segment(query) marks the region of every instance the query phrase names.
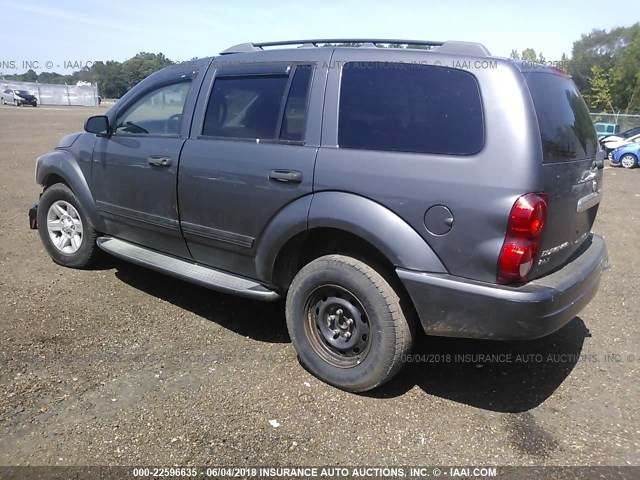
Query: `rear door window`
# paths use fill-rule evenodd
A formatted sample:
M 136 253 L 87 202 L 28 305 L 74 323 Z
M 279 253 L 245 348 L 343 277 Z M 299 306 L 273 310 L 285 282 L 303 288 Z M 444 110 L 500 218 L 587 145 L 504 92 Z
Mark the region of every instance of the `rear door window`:
M 529 88 L 536 112 L 542 141 L 544 163 L 555 163 L 587 159 L 594 157 L 597 152 L 597 135 L 587 107 L 583 99 L 572 80 L 564 75 L 546 72 L 524 72 L 524 77 Z
M 340 148 L 345 148 L 460 155 L 478 154 L 484 143 L 483 113 L 479 87 L 476 78 L 466 71 L 444 67 L 412 64 L 381 62 L 349 62 L 343 66 L 340 96 L 338 141 Z
M 240 75 L 222 76 L 215 80 L 208 103 L 202 134 L 206 136 L 242 139 L 288 140 L 299 141 L 303 140 L 306 122 L 307 105 L 312 68 L 306 65 L 295 67 L 293 75 L 281 74 Z

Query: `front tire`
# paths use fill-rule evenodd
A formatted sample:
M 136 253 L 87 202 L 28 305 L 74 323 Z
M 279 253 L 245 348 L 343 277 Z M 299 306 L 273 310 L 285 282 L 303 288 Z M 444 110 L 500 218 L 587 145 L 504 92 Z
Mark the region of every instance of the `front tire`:
M 70 188 L 60 183 L 47 188 L 41 198 L 38 206 L 37 217 L 38 229 L 42 242 L 51 258 L 57 263 L 66 267 L 75 268 L 84 268 L 88 266 L 100 255 L 96 242 L 97 234 L 90 219 Z
M 300 270 L 294 279 L 287 295 L 286 312 L 288 330 L 301 362 L 310 372 L 325 382 L 347 391 L 360 392 L 376 388 L 391 379 L 401 368 L 413 342 L 412 332 L 398 295 L 380 273 L 362 261 L 344 255 L 328 255 L 314 260 Z
M 633 154 L 629 153 L 628 153 L 621 156 L 619 164 L 626 169 L 630 169 L 635 167 L 637 164 L 637 159 Z

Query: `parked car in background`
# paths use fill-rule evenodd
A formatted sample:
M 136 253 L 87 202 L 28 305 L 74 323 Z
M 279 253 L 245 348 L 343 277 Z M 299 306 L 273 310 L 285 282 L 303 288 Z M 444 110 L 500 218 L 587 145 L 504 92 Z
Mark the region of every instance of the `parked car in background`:
M 0 98 L 0 103 L 4 105 L 5 104 L 12 104 L 16 106 L 21 106 L 27 104 L 37 108 L 37 98 L 33 95 L 29 94 L 29 92 L 25 90 L 11 89 L 5 89 L 2 94 Z
M 621 147 L 624 145 L 629 144 L 640 143 L 640 134 L 634 136 L 624 139 L 615 139 L 603 142 L 602 144 L 602 148 L 605 152 L 607 158 L 612 159 L 612 152 L 616 149 Z
M 637 142 L 624 145 L 616 149 L 612 152 L 611 161 L 614 165 L 620 165 L 626 169 L 630 169 L 638 166 L 638 159 L 640 156 L 640 143 Z
M 597 134 L 599 139 L 603 137 L 619 133 L 619 124 L 614 124 L 599 122 L 595 123 L 595 125 Z
M 639 127 L 635 127 L 627 130 L 623 132 L 612 135 L 606 136 L 599 139 L 601 146 L 606 142 L 612 141 L 625 140 L 629 138 L 640 134 L 640 125 Z

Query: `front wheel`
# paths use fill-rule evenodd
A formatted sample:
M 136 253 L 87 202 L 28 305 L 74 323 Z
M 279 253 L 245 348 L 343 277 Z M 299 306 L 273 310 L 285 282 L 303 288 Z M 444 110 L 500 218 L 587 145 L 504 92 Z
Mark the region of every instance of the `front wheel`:
M 633 154 L 629 153 L 623 155 L 620 159 L 620 163 L 624 168 L 629 169 L 634 168 L 637 164 L 637 159 Z
M 89 266 L 97 257 L 99 253 L 96 243 L 97 234 L 89 218 L 72 191 L 65 184 L 55 184 L 44 191 L 38 206 L 37 217 L 38 229 L 42 242 L 52 259 L 57 263 L 64 266 L 74 268 L 83 268 Z
M 401 368 L 413 342 L 412 332 L 398 295 L 380 273 L 362 261 L 344 255 L 328 255 L 310 262 L 295 277 L 287 295 L 286 312 L 288 330 L 301 362 L 309 371 L 322 380 L 341 389 L 357 392 L 370 390 L 390 380 Z

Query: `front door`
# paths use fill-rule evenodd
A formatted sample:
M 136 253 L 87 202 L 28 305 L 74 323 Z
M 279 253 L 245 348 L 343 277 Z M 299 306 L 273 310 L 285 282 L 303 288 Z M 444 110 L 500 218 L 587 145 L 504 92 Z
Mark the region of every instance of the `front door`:
M 182 78 L 153 88 L 125 105 L 116 115 L 112 136 L 98 138 L 94 148 L 92 173 L 93 189 L 98 210 L 104 219 L 107 234 L 163 252 L 182 257 L 190 257 L 180 231 L 177 206 L 176 187 L 179 155 L 188 131 L 183 125 L 183 113 L 187 99 L 191 95 L 191 79 Z

